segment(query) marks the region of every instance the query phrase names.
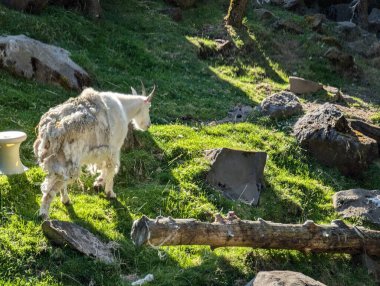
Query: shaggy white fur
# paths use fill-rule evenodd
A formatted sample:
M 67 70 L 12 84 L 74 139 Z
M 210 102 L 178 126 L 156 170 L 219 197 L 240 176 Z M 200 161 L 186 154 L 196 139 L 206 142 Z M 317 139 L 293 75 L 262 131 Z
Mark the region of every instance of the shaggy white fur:
M 136 129 L 147 130 L 150 125 L 149 110 L 154 91 L 147 97 L 143 87 L 143 95 L 137 95 L 136 91 L 132 88 L 133 95 L 109 92 L 99 92 L 87 87 L 77 98 L 73 98 L 51 109 L 41 117 L 38 127 L 38 135 L 34 145 L 34 151 L 40 165 L 47 173 L 46 179 L 40 187 L 43 194 L 40 210 L 40 216 L 46 219 L 49 213 L 50 204 L 57 192 L 61 192 L 61 200 L 65 205 L 70 203 L 67 191 L 67 184 L 79 177 L 82 165 L 91 165 L 92 170 L 97 170 L 100 174 L 95 181 L 94 186 L 104 186 L 107 197 L 112 198 L 117 197 L 113 190 L 113 179 L 119 168 L 120 162 L 120 150 L 128 131 L 128 124 L 132 121 Z

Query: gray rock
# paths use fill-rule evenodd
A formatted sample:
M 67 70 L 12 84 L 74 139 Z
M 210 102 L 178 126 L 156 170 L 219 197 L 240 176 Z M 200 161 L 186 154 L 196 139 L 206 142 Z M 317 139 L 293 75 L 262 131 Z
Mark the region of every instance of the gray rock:
M 351 128 L 363 134 L 368 137 L 373 139 L 376 140 L 377 143 L 379 148 L 379 154 L 380 152 L 380 127 L 370 124 L 360 120 L 356 120 L 352 119 L 353 120 L 349 120 Z
M 369 29 L 378 32 L 376 31 L 380 31 L 380 9 L 376 8 L 373 8 L 371 12 L 368 17 Z
M 0 37 L 0 67 L 5 69 L 14 74 L 45 83 L 51 83 L 62 86 L 68 89 L 80 90 L 84 87 L 90 85 L 90 79 L 87 73 L 79 66 L 70 59 L 69 52 L 61 48 L 52 45 L 48 45 L 41 42 L 22 35 L 12 36 Z
M 291 92 L 300 94 L 309 93 L 313 93 L 323 89 L 323 85 L 315 82 L 313 81 L 298 77 L 291 76 L 290 78 L 289 76 L 290 90 Z
M 263 21 L 264 20 L 270 20 L 276 17 L 273 14 L 273 13 L 266 9 L 260 8 L 259 9 L 255 9 L 254 12 L 256 14 L 257 18 Z
M 284 20 L 279 20 L 274 23 L 273 26 L 276 29 L 280 29 L 285 30 L 291 33 L 298 34 L 303 34 L 304 32 L 302 27 L 300 26 L 295 22 L 291 20 L 286 19 Z
M 355 70 L 356 67 L 355 62 L 353 56 L 334 47 L 332 47 L 328 49 L 324 55 L 329 61 L 333 64 L 334 68 L 341 72 L 346 74 L 351 73 Z
M 337 22 L 337 26 L 335 28 L 335 32 L 342 38 L 346 41 L 352 41 L 360 39 L 360 38 L 362 35 L 362 31 L 357 25 L 353 23 L 348 21 L 343 21 L 345 22 Z
M 347 46 L 354 52 L 363 56 L 367 58 L 372 58 L 380 56 L 380 42 L 374 34 L 366 34 L 368 35 L 363 35 L 360 39 L 352 42 L 347 43 Z
M 228 115 L 228 116 L 221 120 L 211 122 L 211 125 L 227 123 L 234 123 L 245 122 L 250 114 L 252 113 L 253 109 L 251 106 L 248 106 L 239 104 L 229 110 Z
M 320 108 L 307 114 L 298 120 L 294 127 L 294 133 L 300 145 L 313 155 L 318 161 L 325 165 L 338 168 L 344 175 L 352 176 L 356 176 L 360 175 L 362 171 L 366 170 L 369 164 L 374 160 L 379 157 L 379 153 L 377 143 L 375 140 L 364 135 L 355 133 L 350 127 L 348 122 L 342 113 L 332 104 L 326 103 Z
M 268 115 L 272 118 L 286 118 L 298 114 L 302 112 L 302 106 L 297 96 L 291 92 L 284 91 L 271 95 L 264 99 L 260 105 L 260 110 L 264 115 Z
M 265 152 L 252 152 L 236 150 L 225 148 L 205 151 L 205 156 L 211 161 L 211 168 L 206 177 L 207 182 L 222 192 L 225 197 L 234 200 L 238 200 L 251 205 L 256 206 L 259 201 L 260 192 L 264 186 L 264 177 L 263 173 L 266 161 L 267 155 Z
M 70 222 L 67 222 L 55 220 L 45 220 L 42 225 L 42 229 L 45 235 L 53 243 L 61 246 L 68 245 L 78 251 L 88 256 L 94 257 L 105 263 L 109 264 L 115 262 L 115 258 L 112 251 L 117 245 L 116 243 L 110 243 L 106 244 L 101 241 L 94 235 L 90 232 L 82 227 Z
M 49 1 L 50 0 L 0 0 L 0 4 L 1 3 L 9 8 L 21 11 L 38 14 L 39 13 L 46 7 Z
M 378 190 L 352 189 L 349 190 L 341 191 L 334 194 L 333 199 L 333 203 L 335 210 L 345 218 L 349 218 L 354 217 L 360 218 L 378 225 L 380 225 L 380 191 Z
M 326 286 L 326 285 L 307 276 L 301 273 L 290 271 L 260 271 L 257 275 L 252 284 L 247 284 L 254 286 Z
M 328 8 L 327 15 L 328 19 L 338 22 L 346 21 L 350 21 L 353 15 L 353 12 L 350 6 L 350 4 L 335 4 L 337 5 L 332 5 Z

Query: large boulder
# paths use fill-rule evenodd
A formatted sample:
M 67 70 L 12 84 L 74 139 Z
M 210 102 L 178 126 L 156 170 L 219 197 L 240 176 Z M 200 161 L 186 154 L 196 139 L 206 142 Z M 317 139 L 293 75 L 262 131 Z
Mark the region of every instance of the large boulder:
M 246 286 L 326 286 L 326 285 L 307 276 L 303 274 L 298 272 L 288 271 L 260 271 L 257 275 L 253 281 Z
M 335 193 L 333 197 L 333 203 L 335 210 L 345 218 L 360 218 L 364 220 L 375 224 L 380 225 L 380 190 L 351 189 Z
M 374 160 L 379 157 L 377 142 L 373 139 L 352 130 L 348 122 L 342 113 L 332 104 L 327 103 L 316 110 L 310 112 L 298 120 L 294 127 L 294 133 L 300 145 L 313 155 L 318 161 L 325 165 L 338 168 L 344 175 L 358 176 L 363 170 L 367 169 L 368 165 Z
M 206 177 L 207 182 L 222 192 L 223 195 L 229 199 L 238 200 L 248 204 L 256 206 L 259 201 L 260 192 L 264 186 L 264 176 L 263 174 L 267 156 L 266 152 L 251 152 L 224 148 L 219 149 L 214 149 L 205 151 L 206 158 L 210 160 L 211 164 L 211 168 Z
M 47 5 L 49 1 L 50 0 L 0 0 L 0 4 L 1 3 L 9 8 L 11 8 L 19 11 L 23 11 L 31 13 L 35 13 L 37 14 L 41 12 Z
M 275 119 L 286 118 L 298 114 L 302 112 L 302 106 L 298 98 L 294 93 L 286 91 L 281 91 L 283 92 L 276 93 L 265 98 L 260 105 L 260 110 L 263 114 Z
M 67 89 L 71 89 L 80 90 L 84 87 L 90 85 L 90 79 L 88 73 L 71 60 L 69 52 L 61 48 L 52 45 L 48 45 L 23 35 L 11 36 L 0 37 L 0 68 L 4 68 L 14 74 L 30 79 L 34 79 L 40 82 L 47 83 L 51 83 L 62 86 Z

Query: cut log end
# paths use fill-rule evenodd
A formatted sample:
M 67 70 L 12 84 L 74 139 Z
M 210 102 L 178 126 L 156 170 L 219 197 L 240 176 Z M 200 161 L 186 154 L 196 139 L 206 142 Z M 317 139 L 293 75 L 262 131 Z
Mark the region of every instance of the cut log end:
M 148 226 L 149 218 L 144 215 L 139 219 L 134 221 L 131 231 L 131 238 L 134 244 L 139 247 L 147 243 L 149 239 L 149 235 L 150 235 Z

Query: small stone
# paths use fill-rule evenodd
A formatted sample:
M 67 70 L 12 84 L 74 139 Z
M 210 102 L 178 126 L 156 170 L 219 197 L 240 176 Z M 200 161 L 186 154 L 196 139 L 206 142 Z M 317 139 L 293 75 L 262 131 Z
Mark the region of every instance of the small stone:
M 278 119 L 283 118 L 287 118 L 302 112 L 302 106 L 297 96 L 293 92 L 281 91 L 283 92 L 276 93 L 264 99 L 260 105 L 260 109 L 263 114 L 271 117 L 272 118 L 276 118 Z
M 305 16 L 306 23 L 307 22 L 309 24 L 312 29 L 312 30 L 320 32 L 321 30 L 322 32 L 322 25 L 326 20 L 326 16 L 323 14 L 313 14 L 315 15 L 311 15 Z
M 280 20 L 273 24 L 273 26 L 277 29 L 282 29 L 292 33 L 299 34 L 303 34 L 303 28 L 298 25 L 298 24 L 291 20 Z
M 255 9 L 254 12 L 257 16 L 257 18 L 261 20 L 261 21 L 266 20 L 270 20 L 274 18 L 275 18 L 273 14 L 273 13 L 266 9 L 261 8 L 259 9 Z
M 351 189 L 350 190 L 346 190 L 335 193 L 333 197 L 333 203 L 335 210 L 345 218 L 349 218 L 353 217 L 360 218 L 375 224 L 380 225 L 380 190 Z

